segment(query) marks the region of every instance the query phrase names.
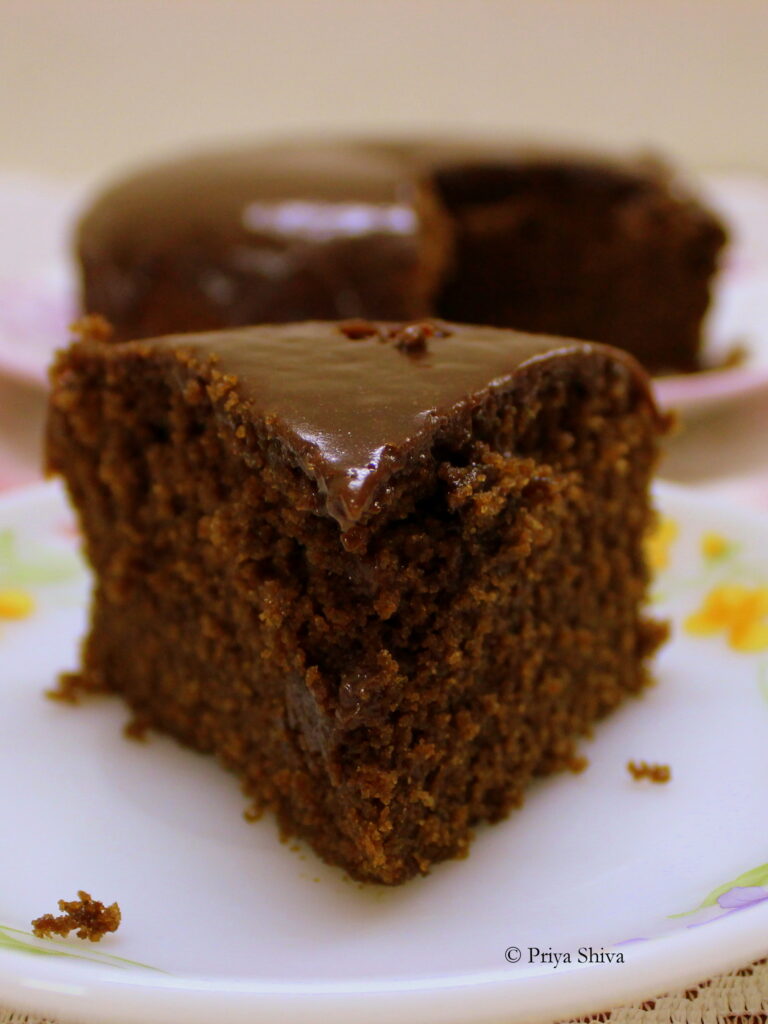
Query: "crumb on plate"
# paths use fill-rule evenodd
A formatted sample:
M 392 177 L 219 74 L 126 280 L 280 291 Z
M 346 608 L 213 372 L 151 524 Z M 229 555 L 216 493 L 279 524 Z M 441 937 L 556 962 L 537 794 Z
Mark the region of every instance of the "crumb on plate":
M 59 675 L 55 686 L 45 691 L 45 696 L 52 700 L 75 705 L 79 704 L 81 697 L 93 694 L 107 692 L 104 688 L 96 685 L 90 680 L 86 681 L 82 674 L 78 672 L 64 672 Z
M 635 780 L 640 780 L 645 778 L 654 783 L 661 784 L 668 783 L 671 779 L 671 770 L 670 766 L 665 764 L 649 763 L 644 761 L 636 762 L 632 760 L 627 763 L 627 769 Z
M 121 912 L 116 902 L 108 906 L 92 898 L 87 892 L 79 890 L 78 899 L 72 901 L 58 900 L 58 907 L 63 913 L 59 916 L 45 914 L 31 922 L 34 935 L 40 938 L 50 938 L 56 935 L 66 936 L 75 929 L 78 938 L 98 942 L 106 933 L 116 931 L 121 921 Z

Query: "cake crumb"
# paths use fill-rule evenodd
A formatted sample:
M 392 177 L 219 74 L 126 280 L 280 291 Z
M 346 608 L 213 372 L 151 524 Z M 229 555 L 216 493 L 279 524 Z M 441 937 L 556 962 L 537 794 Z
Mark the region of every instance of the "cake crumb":
M 399 329 L 393 336 L 396 348 L 409 354 L 416 354 L 427 353 L 427 342 L 434 332 L 429 324 L 412 324 Z
M 653 783 L 662 784 L 669 782 L 671 779 L 671 770 L 670 766 L 665 764 L 649 763 L 644 761 L 636 762 L 632 760 L 627 763 L 627 769 L 636 781 L 646 778 Z
M 45 696 L 49 699 L 75 705 L 80 704 L 80 698 L 91 695 L 106 694 L 108 690 L 97 676 L 87 677 L 79 672 L 64 672 L 59 675 L 55 686 L 45 691 Z
M 117 931 L 121 921 L 121 912 L 116 902 L 108 906 L 92 898 L 86 891 L 78 890 L 78 900 L 71 901 L 59 900 L 57 904 L 63 915 L 45 914 L 31 922 L 33 934 L 39 938 L 50 938 L 56 935 L 66 936 L 75 929 L 78 938 L 98 942 L 106 933 Z
M 569 760 L 567 764 L 568 770 L 575 774 L 580 774 L 586 770 L 589 765 L 589 759 L 582 755 L 573 755 Z
M 80 704 L 80 699 L 85 690 L 81 674 L 76 672 L 67 672 L 59 675 L 55 686 L 45 691 L 45 696 L 52 700 L 75 705 Z
M 98 314 L 89 314 L 78 319 L 70 325 L 70 332 L 83 341 L 106 343 L 111 341 L 115 330 L 106 318 Z
M 147 718 L 135 714 L 123 727 L 123 733 L 125 737 L 139 742 L 147 742 L 148 737 L 147 735 L 151 727 L 150 723 Z
M 749 353 L 749 343 L 741 340 L 735 340 L 729 349 L 725 352 L 720 361 L 713 366 L 705 368 L 708 369 L 721 370 L 734 368 L 742 366 L 747 360 Z
M 340 322 L 338 326 L 341 333 L 351 340 L 362 340 L 379 334 L 378 326 L 365 319 L 352 319 Z
M 438 324 L 431 321 L 425 321 L 401 325 L 390 332 L 390 337 L 397 349 L 409 355 L 418 356 L 425 355 L 428 351 L 428 341 L 432 338 L 440 338 L 448 336 L 451 332 L 446 329 L 442 324 Z

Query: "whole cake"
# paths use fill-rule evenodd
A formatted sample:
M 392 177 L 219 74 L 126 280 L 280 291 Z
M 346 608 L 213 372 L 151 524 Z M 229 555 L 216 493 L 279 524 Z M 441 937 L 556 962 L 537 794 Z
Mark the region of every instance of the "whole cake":
M 599 341 L 628 349 L 652 372 L 697 370 L 702 321 L 725 233 L 719 221 L 660 163 L 642 159 L 619 161 L 593 155 L 454 142 L 303 141 L 197 154 L 146 169 L 109 188 L 84 215 L 77 235 L 84 311 L 105 315 L 122 340 L 259 323 L 358 317 L 405 319 L 432 316 Z
M 642 615 L 648 578 L 642 545 L 651 517 L 647 490 L 662 427 L 644 373 L 630 356 L 605 346 L 436 321 L 396 325 L 356 321 L 267 326 L 118 343 L 88 333 L 60 355 L 54 369 L 47 444 L 49 470 L 63 475 L 79 516 L 96 582 L 79 686 L 122 693 L 140 720 L 217 757 L 239 775 L 257 807 L 274 809 L 284 831 L 304 837 L 322 857 L 361 879 L 396 884 L 466 850 L 474 823 L 499 820 L 520 803 L 531 777 L 573 764 L 575 738 L 647 681 L 647 661 L 665 631 Z

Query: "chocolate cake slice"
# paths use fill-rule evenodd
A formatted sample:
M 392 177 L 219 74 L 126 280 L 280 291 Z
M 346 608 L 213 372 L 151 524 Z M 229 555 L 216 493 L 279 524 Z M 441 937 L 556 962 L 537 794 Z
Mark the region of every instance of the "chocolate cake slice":
M 79 516 L 96 581 L 79 685 L 123 694 L 140 720 L 217 757 L 240 778 L 258 807 L 274 809 L 284 831 L 303 836 L 322 857 L 364 880 L 398 884 L 440 860 L 465 853 L 474 823 L 499 820 L 520 803 L 531 778 L 572 764 L 575 738 L 647 681 L 647 662 L 664 630 L 642 616 L 648 577 L 642 544 L 651 516 L 647 490 L 663 425 L 649 394 L 647 377 L 630 356 L 602 345 L 438 322 L 391 324 L 358 322 L 269 326 L 114 344 L 87 334 L 59 356 L 54 371 L 47 444 L 49 469 L 63 475 Z
M 662 162 L 639 158 L 617 159 L 601 154 L 464 140 L 307 139 L 192 154 L 145 168 L 106 189 L 85 213 L 76 236 L 84 311 L 106 315 L 122 339 L 258 323 L 357 317 L 395 319 L 434 316 L 611 343 L 633 352 L 650 371 L 698 369 L 701 326 L 725 233 L 717 217 Z

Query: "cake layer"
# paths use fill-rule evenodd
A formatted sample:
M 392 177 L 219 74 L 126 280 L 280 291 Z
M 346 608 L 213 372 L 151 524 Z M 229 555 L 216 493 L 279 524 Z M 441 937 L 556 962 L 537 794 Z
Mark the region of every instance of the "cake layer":
M 430 321 L 406 325 L 378 324 L 355 321 L 250 328 L 188 336 L 173 336 L 122 347 L 121 359 L 171 358 L 189 366 L 187 372 L 210 373 L 220 399 L 233 388 L 232 404 L 249 424 L 264 423 L 270 439 L 283 443 L 293 459 L 316 484 L 328 510 L 344 528 L 382 506 L 391 494 L 392 478 L 434 442 L 435 434 L 472 428 L 471 411 L 484 405 L 492 392 L 502 392 L 517 374 L 518 389 L 537 377 L 537 360 L 555 360 L 550 371 L 556 378 L 568 373 L 571 360 L 582 361 L 592 347 L 570 340 Z M 637 376 L 636 367 L 626 360 L 623 371 L 631 378 Z
M 97 199 L 79 226 L 77 246 L 83 274 L 83 307 L 107 316 L 122 339 L 256 323 L 349 317 L 404 319 L 433 315 L 610 343 L 631 350 L 651 370 L 696 368 L 701 323 L 709 301 L 709 285 L 726 235 L 717 219 L 661 164 L 645 159 L 620 161 L 599 155 L 460 141 L 304 140 L 193 155 L 146 169 L 116 184 Z
M 199 749 L 211 751 L 239 775 L 257 807 L 274 809 L 284 829 L 307 839 L 322 856 L 359 878 L 395 884 L 467 849 L 473 824 L 502 817 L 520 803 L 531 776 L 569 765 L 577 735 L 647 681 L 647 660 L 663 632 L 641 614 L 647 581 L 642 542 L 651 517 L 647 491 L 661 427 L 644 375 L 628 356 L 600 346 L 432 322 L 420 324 L 307 324 L 115 344 L 85 338 L 62 354 L 55 370 L 48 438 L 49 468 L 63 474 L 79 513 L 97 582 L 81 686 L 121 692 L 140 719 Z

